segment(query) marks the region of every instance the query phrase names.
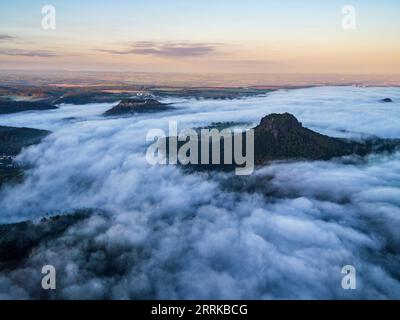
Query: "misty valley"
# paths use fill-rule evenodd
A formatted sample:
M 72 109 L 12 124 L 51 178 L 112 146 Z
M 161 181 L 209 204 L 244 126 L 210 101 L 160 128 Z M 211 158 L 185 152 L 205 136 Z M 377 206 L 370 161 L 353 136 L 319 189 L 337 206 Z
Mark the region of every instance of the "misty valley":
M 301 299 L 396 298 L 400 292 L 400 201 L 400 89 L 395 87 L 324 86 L 303 88 L 261 89 L 246 88 L 209 90 L 192 88 L 180 89 L 123 88 L 111 94 L 108 90 L 37 87 L 21 87 L 18 94 L 3 86 L 0 125 L 0 297 L 23 299 Z M 233 144 L 236 135 L 240 135 L 240 148 L 218 142 L 219 158 L 205 157 L 206 163 L 201 163 L 201 149 L 212 150 L 213 143 L 197 138 L 202 129 L 230 130 Z M 160 146 L 169 158 L 187 144 L 195 136 L 183 160 L 193 159 L 189 166 L 152 163 L 146 157 Z M 244 158 L 253 147 L 252 171 L 239 176 L 222 155 L 227 148 L 232 155 L 236 148 L 242 151 L 242 165 L 250 163 L 251 158 Z M 57 290 L 42 291 L 40 271 L 44 265 L 52 265 L 57 271 Z M 342 290 L 342 270 L 347 264 L 357 268 L 357 290 Z M 251 129 L 255 140 L 247 140 L 243 134 Z M 25 98 L 25 103 L 10 103 L 18 95 Z M 180 140 L 178 128 L 190 133 Z

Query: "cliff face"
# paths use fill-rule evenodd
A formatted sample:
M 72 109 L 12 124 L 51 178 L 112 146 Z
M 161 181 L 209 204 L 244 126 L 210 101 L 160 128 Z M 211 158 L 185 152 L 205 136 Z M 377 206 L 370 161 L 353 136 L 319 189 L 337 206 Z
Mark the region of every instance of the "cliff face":
M 133 98 L 129 99 L 124 99 L 116 106 L 112 108 L 104 113 L 105 116 L 111 116 L 128 114 L 148 112 L 154 112 L 163 111 L 169 109 L 167 105 L 160 102 L 152 98 L 147 98 L 143 99 L 137 98 Z

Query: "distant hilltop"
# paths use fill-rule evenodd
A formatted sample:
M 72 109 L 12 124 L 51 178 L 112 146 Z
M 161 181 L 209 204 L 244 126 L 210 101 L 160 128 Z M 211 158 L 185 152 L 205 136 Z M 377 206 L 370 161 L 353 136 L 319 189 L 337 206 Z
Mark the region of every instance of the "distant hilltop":
M 303 126 L 294 115 L 287 113 L 278 114 L 274 113 L 263 117 L 258 125 L 253 128 L 254 132 L 254 165 L 266 165 L 269 161 L 286 160 L 328 160 L 337 157 L 348 156 L 352 155 L 363 156 L 373 153 L 394 152 L 400 147 L 400 139 L 388 139 L 372 138 L 361 141 L 356 141 L 348 139 L 331 137 L 314 131 Z M 216 163 L 211 164 L 211 153 L 208 153 L 210 156 L 209 164 L 204 164 L 201 160 L 200 156 L 203 145 L 201 138 L 198 141 L 199 158 L 196 165 L 190 166 L 192 168 L 197 168 L 201 170 L 216 169 L 225 169 L 229 170 L 235 167 L 231 162 L 227 163 L 224 162 L 224 138 L 217 141 L 208 140 L 208 146 L 209 150 L 214 150 L 213 143 L 219 144 L 220 156 L 220 160 Z M 235 125 L 231 123 L 226 126 L 222 123 L 216 123 L 214 127 L 210 126 L 206 129 L 220 129 Z M 241 133 L 230 133 L 233 135 L 243 135 L 242 139 L 244 146 L 242 150 L 247 149 L 245 146 L 246 140 L 245 136 L 246 130 Z M 178 141 L 179 149 L 187 141 Z M 167 147 L 173 138 L 170 136 L 167 140 Z M 230 152 L 234 152 L 232 148 Z
M 351 154 L 357 151 L 358 144 L 342 139 L 326 136 L 306 128 L 298 121 L 294 115 L 287 113 L 282 114 L 270 114 L 261 119 L 260 124 L 254 128 L 255 134 L 255 143 L 254 147 L 255 151 L 255 160 L 257 164 L 261 164 L 269 160 L 280 160 L 298 158 L 321 160 Z
M 26 111 L 41 110 L 47 110 L 56 109 L 58 108 L 54 106 L 47 103 L 35 101 L 18 101 L 0 100 L 0 114 L 4 114 L 15 113 Z
M 321 160 L 328 160 L 332 158 L 353 154 L 363 156 L 373 152 L 391 152 L 400 146 L 400 139 L 385 139 L 373 138 L 360 142 L 347 139 L 337 138 L 327 136 L 306 128 L 297 120 L 295 116 L 289 113 L 281 114 L 270 114 L 261 119 L 260 124 L 254 128 L 254 140 L 255 160 L 256 164 L 262 164 L 270 160 L 302 159 Z
M 116 106 L 110 109 L 103 114 L 106 116 L 112 116 L 130 114 L 134 113 L 151 112 L 156 112 L 171 109 L 167 104 L 164 104 L 153 98 L 149 97 L 141 98 L 143 97 L 134 97 L 136 98 L 124 99 Z

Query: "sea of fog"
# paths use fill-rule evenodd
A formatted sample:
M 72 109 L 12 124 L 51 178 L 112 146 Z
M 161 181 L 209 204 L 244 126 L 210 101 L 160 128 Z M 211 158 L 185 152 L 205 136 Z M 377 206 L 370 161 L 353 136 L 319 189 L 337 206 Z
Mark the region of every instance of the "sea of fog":
M 103 118 L 102 113 L 117 104 L 62 105 L 56 110 L 0 115 L 0 125 L 45 129 L 53 131 L 41 144 L 25 149 L 16 159 L 30 166 L 24 183 L 0 190 L 0 223 L 9 223 L 31 219 L 38 222 L 44 216 L 70 213 L 82 208 L 92 208 L 101 211 L 71 227 L 55 239 L 42 242 L 22 265 L 0 273 L 0 298 L 36 298 L 40 296 L 40 265 L 53 264 L 60 279 L 53 297 L 69 299 L 283 299 L 310 299 L 400 298 L 400 154 L 373 154 L 363 159 L 348 157 L 326 161 L 277 162 L 257 169 L 250 177 L 236 177 L 230 173 L 188 173 L 175 166 L 150 166 L 145 160 L 146 134 L 149 129 L 160 128 L 167 132 L 169 120 L 178 121 L 179 128 L 198 127 L 221 121 L 238 121 L 249 127 L 258 123 L 263 116 L 275 112 L 292 112 L 306 127 L 331 136 L 359 139 L 367 137 L 400 138 L 400 88 L 317 87 L 304 89 L 275 91 L 261 96 L 232 100 L 166 99 L 162 102 L 174 103 L 175 109 L 167 112 L 144 114 L 126 118 Z M 357 290 L 342 290 L 343 265 L 353 265 L 357 271 Z M 395 103 L 383 103 L 378 100 L 391 97 Z

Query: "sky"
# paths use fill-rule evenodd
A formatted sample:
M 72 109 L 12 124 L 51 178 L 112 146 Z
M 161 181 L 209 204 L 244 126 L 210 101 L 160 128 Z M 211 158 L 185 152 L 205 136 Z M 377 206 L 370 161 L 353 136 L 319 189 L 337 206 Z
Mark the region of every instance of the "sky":
M 282 0 L 278 1 L 258 0 L 229 0 L 209 1 L 174 0 L 132 1 L 123 0 L 107 1 L 99 0 L 75 1 L 2 0 L 0 4 L 0 69 L 27 69 L 162 72 L 215 73 L 330 73 L 353 74 L 400 74 L 400 18 L 400 2 L 396 0 L 371 1 L 367 0 L 331 0 L 327 1 L 311 0 Z M 43 5 L 52 5 L 55 9 L 56 29 L 44 29 L 41 24 L 44 17 L 42 10 Z M 342 23 L 346 15 L 341 11 L 344 5 L 352 5 L 355 10 L 355 29 L 344 29 Z

